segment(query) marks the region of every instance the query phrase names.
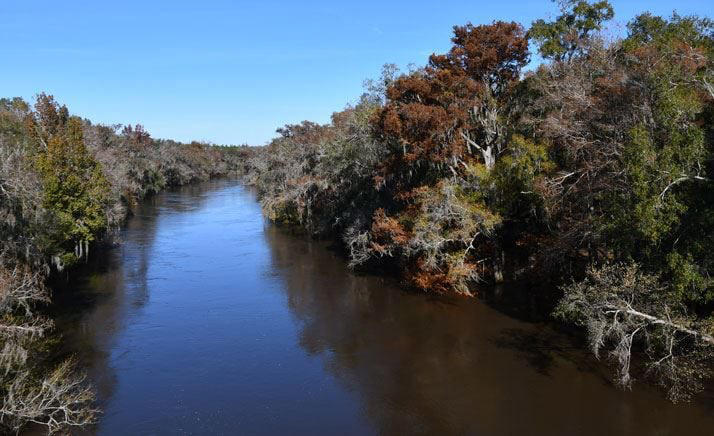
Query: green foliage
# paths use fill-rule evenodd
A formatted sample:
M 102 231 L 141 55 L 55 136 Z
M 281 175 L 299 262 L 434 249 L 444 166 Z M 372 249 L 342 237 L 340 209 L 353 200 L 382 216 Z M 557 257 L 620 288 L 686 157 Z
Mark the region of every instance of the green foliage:
M 67 241 L 73 246 L 83 241 L 92 241 L 107 228 L 105 209 L 108 203 L 109 186 L 100 166 L 84 146 L 81 121 L 76 118 L 72 118 L 47 140 L 47 149 L 37 156 L 37 167 L 42 177 L 44 188 L 44 203 L 46 208 L 54 212 L 58 220 L 58 233 L 55 238 L 59 245 L 68 250 Z
M 712 270 L 714 244 L 710 236 L 702 234 L 701 229 L 711 228 L 714 205 L 710 192 L 713 187 L 711 170 L 714 157 L 710 126 L 702 122 L 712 98 L 703 93 L 714 62 L 714 45 L 711 38 L 712 22 L 694 17 L 683 18 L 675 15 L 670 21 L 644 14 L 638 17 L 629 25 L 631 34 L 623 44 L 633 75 L 649 90 L 651 113 L 649 121 L 634 126 L 629 132 L 629 143 L 623 153 L 623 164 L 631 186 L 613 226 L 620 235 L 615 241 L 625 241 L 633 256 L 651 267 L 664 272 L 670 277 L 673 290 L 683 300 L 702 304 L 711 301 L 714 293 L 713 282 L 709 277 Z
M 494 182 L 497 194 L 494 201 L 501 213 L 509 217 L 517 219 L 526 219 L 536 216 L 542 207 L 542 201 L 540 196 L 536 191 L 536 187 L 543 177 L 554 169 L 554 165 L 550 158 L 548 148 L 544 144 L 539 144 L 520 135 L 513 135 L 508 147 L 508 153 L 498 161 L 491 176 Z
M 711 342 L 702 336 L 714 323 L 714 170 L 714 60 L 713 25 L 708 19 L 676 16 L 666 19 L 643 13 L 630 24 L 628 38 L 608 44 L 599 34 L 605 22 L 615 16 L 610 2 L 561 1 L 561 14 L 553 21 L 537 20 L 527 34 L 548 62 L 523 78 L 519 74 L 529 55 L 523 28 L 517 23 L 455 26 L 452 48 L 445 54 L 430 56 L 427 66 L 398 76 L 392 67 L 359 105 L 334 115 L 331 123 L 325 126 L 307 122 L 286 127 L 266 149 L 252 160 L 263 205 L 270 218 L 322 235 L 341 236 L 354 266 L 394 267 L 408 285 L 424 291 L 474 295 L 480 282 L 496 282 L 503 278 L 524 278 L 543 283 L 566 283 L 558 314 L 590 329 L 598 350 L 607 348 L 618 363 L 618 384 L 629 386 L 630 348 L 645 345 L 652 374 L 668 388 L 673 399 L 687 398 L 711 355 Z
M 703 47 L 710 52 L 714 46 L 712 38 L 714 34 L 714 24 L 711 19 L 694 16 L 681 16 L 675 13 L 670 19 L 652 15 L 648 12 L 637 16 L 627 25 L 629 33 L 622 46 L 627 50 L 632 50 L 653 43 L 660 49 L 673 43 L 686 41 L 696 47 Z
M 641 125 L 631 128 L 629 135 L 630 142 L 624 151 L 623 162 L 629 178 L 631 195 L 624 198 L 627 208 L 618 208 L 620 219 L 613 224 L 618 229 L 629 228 L 636 233 L 625 232 L 626 237 L 632 237 L 632 245 L 646 241 L 652 245 L 657 245 L 661 238 L 668 233 L 684 211 L 686 206 L 677 200 L 676 195 L 667 195 L 662 193 L 666 187 L 662 185 L 673 178 L 665 176 L 663 183 L 662 173 L 679 175 L 683 173 L 676 163 L 672 158 L 672 152 L 678 149 L 677 145 L 670 142 L 665 143 L 663 148 L 657 147 L 648 129 Z
M 571 59 L 574 55 L 582 53 L 584 47 L 592 33 L 601 30 L 603 23 L 614 17 L 614 10 L 609 1 L 599 1 L 592 4 L 583 0 L 560 0 L 560 6 L 562 14 L 554 21 L 548 22 L 542 19 L 533 22 L 528 34 L 529 38 L 535 41 L 543 58 L 559 61 Z

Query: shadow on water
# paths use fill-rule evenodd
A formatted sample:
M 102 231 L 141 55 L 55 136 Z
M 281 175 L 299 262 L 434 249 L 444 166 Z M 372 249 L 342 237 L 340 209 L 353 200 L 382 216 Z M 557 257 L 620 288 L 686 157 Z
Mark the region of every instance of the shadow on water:
M 50 314 L 55 323 L 60 343 L 58 360 L 72 356 L 78 361 L 96 390 L 99 408 L 104 410 L 107 400 L 111 399 L 117 379 L 116 371 L 110 363 L 110 354 L 118 334 L 147 303 L 150 297 L 147 274 L 151 260 L 151 252 L 156 234 L 158 216 L 162 213 L 184 213 L 200 207 L 214 187 L 211 183 L 177 188 L 148 198 L 136 205 L 129 220 L 119 234 L 117 244 L 103 247 L 91 257 L 89 264 L 80 266 L 70 279 L 60 276 L 53 279 L 53 304 Z M 93 433 L 92 429 L 88 429 L 87 434 Z
M 529 434 L 534 435 L 605 434 L 710 435 L 714 428 L 713 399 L 708 392 L 698 404 L 672 406 L 659 392 L 640 384 L 631 392 L 621 392 L 611 386 L 606 368 L 582 350 L 582 344 L 529 315 L 530 309 L 510 317 L 482 302 L 461 298 L 427 296 L 403 292 L 392 279 L 350 273 L 343 258 L 324 243 L 290 235 L 264 222 L 252 193 L 234 183 L 217 181 L 159 195 L 142 204 L 122 234 L 123 244 L 100 254 L 103 260 L 71 285 L 73 292 L 59 292 L 56 319 L 67 353 L 75 353 L 99 391 L 102 419 L 89 433 L 108 434 Z
M 663 435 L 712 434 L 714 419 L 704 405 L 671 405 L 660 393 L 640 384 L 631 392 L 620 392 L 611 385 L 607 369 L 582 350 L 582 344 L 541 322 L 528 322 L 504 315 L 481 302 L 458 298 L 438 298 L 401 292 L 390 281 L 375 277 L 350 275 L 343 261 L 321 243 L 289 236 L 270 225 L 264 231 L 272 256 L 272 267 L 284 282 L 288 305 L 300 324 L 300 344 L 309 353 L 322 356 L 326 369 L 348 389 L 359 394 L 365 416 L 379 433 L 390 434 L 659 434 Z

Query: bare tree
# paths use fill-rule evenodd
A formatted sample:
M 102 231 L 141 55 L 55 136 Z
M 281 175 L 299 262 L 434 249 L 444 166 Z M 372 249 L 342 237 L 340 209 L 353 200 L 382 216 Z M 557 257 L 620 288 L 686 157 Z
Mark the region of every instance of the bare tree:
M 684 306 L 668 297 L 666 288 L 656 276 L 642 272 L 636 264 L 613 264 L 599 268 L 591 267 L 584 281 L 572 284 L 563 288 L 565 295 L 555 312 L 559 316 L 585 326 L 592 351 L 598 357 L 604 349 L 616 365 L 615 383 L 624 388 L 629 388 L 632 382 L 631 365 L 634 346 L 646 351 L 648 372 L 667 388 L 672 401 L 687 400 L 702 387 L 700 380 L 711 371 L 706 361 L 714 356 L 714 337 L 706 331 L 706 325 L 695 323 L 695 318 L 688 316 Z
M 72 361 L 68 360 L 58 366 L 46 377 L 37 384 L 26 371 L 18 374 L 7 388 L 0 412 L 0 421 L 16 431 L 29 422 L 46 426 L 49 433 L 53 433 L 66 430 L 70 427 L 82 427 L 95 422 L 98 410 L 85 406 L 95 401 L 94 392 L 84 383 L 85 376 L 77 374 Z

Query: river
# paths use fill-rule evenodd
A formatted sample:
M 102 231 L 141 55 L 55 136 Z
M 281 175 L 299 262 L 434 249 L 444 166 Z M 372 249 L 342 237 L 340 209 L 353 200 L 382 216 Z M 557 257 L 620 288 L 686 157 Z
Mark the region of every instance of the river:
M 404 292 L 390 279 L 350 273 L 343 258 L 326 243 L 292 235 L 266 222 L 253 192 L 232 181 L 215 181 L 160 194 L 141 204 L 121 234 L 122 244 L 103 253 L 96 265 L 71 284 L 71 292 L 58 292 L 56 320 L 66 351 L 74 354 L 96 387 L 103 414 L 88 434 L 112 435 L 215 434 L 312 434 L 639 435 L 714 435 L 714 398 L 707 392 L 695 404 L 673 405 L 660 392 L 641 383 L 628 393 L 613 388 L 604 367 L 565 336 L 545 324 L 506 315 L 480 301 L 463 298 L 444 298 Z

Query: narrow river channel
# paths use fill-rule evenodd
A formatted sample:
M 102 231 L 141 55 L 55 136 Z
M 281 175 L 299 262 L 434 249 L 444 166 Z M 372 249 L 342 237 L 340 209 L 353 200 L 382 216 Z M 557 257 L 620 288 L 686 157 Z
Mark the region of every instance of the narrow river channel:
M 343 258 L 326 244 L 289 234 L 265 222 L 254 194 L 236 182 L 216 181 L 159 195 L 142 204 L 121 234 L 122 244 L 101 254 L 103 259 L 72 286 L 72 292 L 58 292 L 57 324 L 68 352 L 74 353 L 97 388 L 103 415 L 89 434 L 115 435 L 236 434 L 312 434 L 636 435 L 714 435 L 714 399 L 707 393 L 695 404 L 673 405 L 659 392 L 640 383 L 629 393 L 613 388 L 603 367 L 568 339 L 544 324 L 518 320 L 475 300 L 438 298 L 403 292 L 389 279 L 351 274 Z

